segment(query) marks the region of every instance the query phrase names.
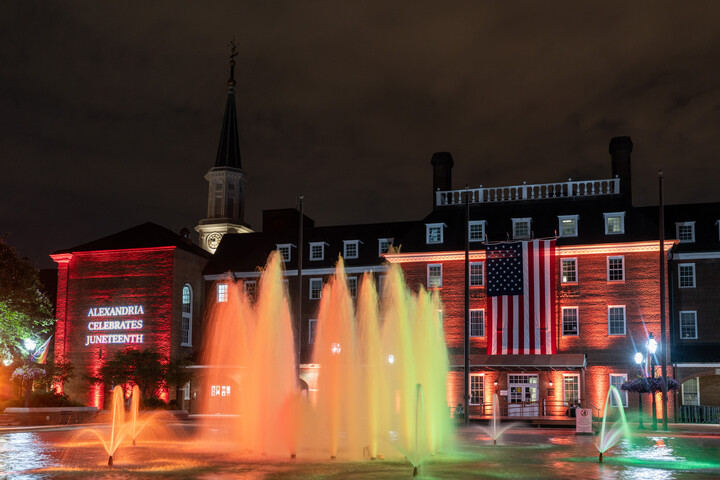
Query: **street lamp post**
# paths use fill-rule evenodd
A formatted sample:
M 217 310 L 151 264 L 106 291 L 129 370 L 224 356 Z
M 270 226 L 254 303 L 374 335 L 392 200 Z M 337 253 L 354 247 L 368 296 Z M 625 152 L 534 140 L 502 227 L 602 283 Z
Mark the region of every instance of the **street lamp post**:
M 654 369 L 653 358 L 657 350 L 658 343 L 653 337 L 651 332 L 648 339 L 646 343 L 646 347 L 648 354 L 648 364 L 650 368 L 651 372 L 651 377 L 654 381 L 655 373 Z M 652 404 L 653 424 L 652 426 L 653 430 L 657 430 L 657 419 L 656 400 L 655 395 L 651 387 Z
M 643 380 L 645 377 L 643 370 L 642 365 L 644 358 L 643 354 L 640 352 L 636 352 L 634 358 L 635 361 L 638 366 L 640 371 L 640 376 Z M 644 429 L 643 420 L 642 395 L 642 391 L 638 391 L 639 403 L 639 422 L 638 429 Z
M 28 368 L 27 375 L 31 378 L 26 379 L 25 405 L 25 408 L 29 408 L 30 404 L 30 399 L 31 391 L 33 380 L 30 374 L 29 368 L 32 364 L 32 356 L 37 344 L 31 339 L 27 339 L 23 342 L 25 346 L 28 351 L 28 355 L 27 362 Z

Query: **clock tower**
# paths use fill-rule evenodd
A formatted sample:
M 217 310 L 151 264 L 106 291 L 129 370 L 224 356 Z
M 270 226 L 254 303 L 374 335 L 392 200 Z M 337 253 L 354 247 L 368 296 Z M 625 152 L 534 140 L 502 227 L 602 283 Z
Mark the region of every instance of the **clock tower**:
M 231 41 L 230 74 L 226 106 L 215 164 L 204 177 L 209 183 L 207 217 L 199 222 L 195 229 L 199 234 L 199 242 L 201 247 L 214 254 L 224 233 L 247 233 L 252 231 L 244 220 L 245 193 L 247 181 L 247 177 L 241 166 L 235 99 L 234 58 L 237 54 L 237 49 L 235 43 Z

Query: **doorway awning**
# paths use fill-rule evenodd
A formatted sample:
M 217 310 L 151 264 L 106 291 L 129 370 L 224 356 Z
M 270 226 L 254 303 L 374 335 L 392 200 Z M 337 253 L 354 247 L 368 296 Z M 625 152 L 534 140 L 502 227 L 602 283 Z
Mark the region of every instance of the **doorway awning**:
M 532 355 L 501 355 L 471 354 L 470 359 L 470 368 L 476 370 L 497 371 L 501 370 L 508 371 L 578 370 L 585 367 L 587 362 L 585 354 L 554 354 Z M 463 355 L 452 355 L 450 358 L 450 368 L 464 368 L 464 359 Z

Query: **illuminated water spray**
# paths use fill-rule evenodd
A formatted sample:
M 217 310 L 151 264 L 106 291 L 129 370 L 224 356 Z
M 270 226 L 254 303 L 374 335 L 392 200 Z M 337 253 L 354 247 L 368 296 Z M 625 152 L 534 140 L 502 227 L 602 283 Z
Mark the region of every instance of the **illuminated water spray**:
M 358 458 L 362 455 L 375 459 L 399 450 L 416 466 L 429 455 L 438 451 L 449 437 L 450 425 L 446 400 L 447 354 L 439 312 L 439 298 L 424 291 L 414 294 L 407 289 L 399 266 L 391 266 L 379 296 L 372 275 L 364 275 L 360 283 L 356 301 L 349 290 L 343 262 L 339 261 L 335 273 L 324 287 L 318 312 L 312 363 L 318 365 L 317 392 L 312 392 L 313 402 L 302 400 L 298 391 L 292 323 L 284 284 L 281 259 L 275 252 L 270 257 L 260 280 L 257 300 L 253 303 L 244 292 L 241 283 L 223 281 L 228 287 L 227 301 L 215 304 L 209 312 L 203 363 L 208 367 L 203 386 L 204 411 L 231 414 L 222 421 L 223 440 L 235 443 L 236 451 L 295 455 L 301 449 L 303 455 Z

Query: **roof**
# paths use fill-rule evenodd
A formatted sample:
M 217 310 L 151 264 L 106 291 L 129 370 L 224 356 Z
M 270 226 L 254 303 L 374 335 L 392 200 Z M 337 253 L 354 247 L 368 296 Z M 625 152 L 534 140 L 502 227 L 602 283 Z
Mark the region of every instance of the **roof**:
M 357 259 L 344 259 L 346 267 L 373 265 L 380 265 L 386 261 L 379 254 L 378 238 L 397 238 L 418 222 L 394 222 L 386 223 L 314 227 L 306 225 L 303 231 L 303 269 L 335 267 L 339 255 L 343 253 L 344 241 L 360 240 Z M 203 272 L 206 276 L 229 272 L 250 272 L 264 266 L 270 253 L 277 249 L 277 245 L 291 244 L 291 260 L 284 265 L 288 269 L 297 269 L 298 228 L 249 233 L 224 235 L 218 248 Z M 325 244 L 323 260 L 309 260 L 309 243 L 318 242 Z
M 166 228 L 151 222 L 142 224 L 87 243 L 54 252 L 54 254 L 94 251 L 117 250 L 163 247 L 173 246 L 197 255 L 210 258 L 210 254 L 198 246 L 193 244 L 178 234 Z

